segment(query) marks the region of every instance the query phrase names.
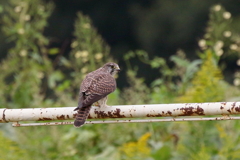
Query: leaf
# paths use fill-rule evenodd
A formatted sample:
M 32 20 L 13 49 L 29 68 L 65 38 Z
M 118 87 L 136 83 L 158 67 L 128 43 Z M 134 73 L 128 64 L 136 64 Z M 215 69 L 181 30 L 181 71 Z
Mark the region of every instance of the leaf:
M 66 66 L 67 67 L 71 67 L 71 64 L 69 60 L 64 57 L 61 56 L 60 59 L 60 64 Z
M 192 62 L 187 66 L 185 76 L 183 78 L 183 82 L 186 82 L 192 78 L 193 78 L 194 74 L 199 70 L 199 67 L 198 67 L 201 63 L 202 65 L 202 60 L 198 59 L 200 60 L 195 60 Z
M 189 61 L 180 57 L 174 55 L 170 57 L 171 62 L 172 61 L 179 66 L 183 67 L 187 67 L 189 65 Z
M 56 82 L 61 80 L 65 77 L 64 76 L 61 71 L 55 71 L 49 76 L 48 83 L 48 84 L 50 88 L 54 88 L 56 86 Z
M 0 12 L 1 14 L 4 10 L 2 5 L 0 5 Z
M 152 157 L 156 160 L 166 160 L 171 158 L 172 157 L 171 152 L 171 148 L 168 146 L 164 146 L 162 147 L 156 151 L 156 152 L 152 154 Z
M 135 53 L 131 51 L 127 53 L 124 55 L 124 60 L 129 60 L 130 58 L 134 58 L 135 57 Z
M 71 82 L 69 81 L 71 80 L 66 80 L 61 84 L 57 87 L 58 92 L 59 91 L 62 91 L 70 87 Z
M 178 98 L 179 102 L 185 102 L 183 103 L 190 102 L 211 102 L 222 101 L 224 97 L 224 90 L 222 82 L 222 75 L 221 71 L 215 63 L 213 59 L 213 54 L 210 49 L 205 52 L 206 56 L 206 57 L 197 73 L 195 74 L 193 79 L 191 83 L 193 85 L 189 87 L 186 92 L 183 96 Z M 200 62 L 200 61 L 195 63 L 195 65 Z
M 48 50 L 48 54 L 50 55 L 54 55 L 59 53 L 60 49 L 59 51 L 59 48 L 52 48 Z
M 160 85 L 163 84 L 164 80 L 160 78 L 159 78 L 155 80 L 151 83 L 151 87 L 155 87 Z
M 150 64 L 152 68 L 158 68 L 166 65 L 166 63 L 165 59 L 159 57 L 155 57 L 151 62 Z

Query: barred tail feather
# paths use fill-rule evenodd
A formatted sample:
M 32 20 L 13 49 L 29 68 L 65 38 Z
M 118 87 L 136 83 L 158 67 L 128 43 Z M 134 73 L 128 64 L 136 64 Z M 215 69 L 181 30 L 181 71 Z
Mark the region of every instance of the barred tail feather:
M 85 106 L 87 107 L 83 107 L 79 109 L 74 122 L 74 126 L 77 127 L 81 127 L 85 122 L 89 114 L 89 112 L 91 108 L 91 106 Z

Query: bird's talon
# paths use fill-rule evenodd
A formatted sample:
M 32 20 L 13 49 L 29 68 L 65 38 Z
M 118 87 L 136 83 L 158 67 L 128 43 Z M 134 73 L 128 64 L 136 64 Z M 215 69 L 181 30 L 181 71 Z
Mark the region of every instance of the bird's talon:
M 100 108 L 100 104 L 97 102 L 96 102 L 92 105 L 98 107 Z
M 79 110 L 79 107 L 78 107 L 73 110 L 75 111 Z
M 102 108 L 110 108 L 112 106 L 104 105 L 102 106 L 100 107 Z

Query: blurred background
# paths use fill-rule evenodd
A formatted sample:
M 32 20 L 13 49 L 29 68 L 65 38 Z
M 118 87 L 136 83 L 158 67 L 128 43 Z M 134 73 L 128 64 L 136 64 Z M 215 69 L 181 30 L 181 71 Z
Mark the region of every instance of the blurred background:
M 186 0 L 177 2 L 172 0 L 167 1 L 159 0 L 124 0 L 120 1 L 74 0 L 70 1 L 58 0 L 23 0 L 15 1 L 0 0 L 0 12 L 1 16 L 0 33 L 0 108 L 28 108 L 77 106 L 79 86 L 86 74 L 100 67 L 105 63 L 111 61 L 117 62 L 122 70 L 117 78 L 118 89 L 108 97 L 108 105 L 176 103 L 203 102 L 236 101 L 240 99 L 239 95 L 240 75 L 239 69 L 240 63 L 240 2 L 236 0 L 222 0 L 202 1 Z M 142 160 L 169 159 L 174 160 L 197 159 L 240 159 L 239 150 L 240 134 L 238 121 L 222 121 L 220 122 L 177 122 L 118 124 L 104 124 L 86 125 L 78 129 L 71 126 L 55 126 L 12 128 L 10 124 L 0 124 L 0 131 L 1 146 L 0 159 L 29 159 L 64 160 L 71 159 L 106 160 L 111 159 Z

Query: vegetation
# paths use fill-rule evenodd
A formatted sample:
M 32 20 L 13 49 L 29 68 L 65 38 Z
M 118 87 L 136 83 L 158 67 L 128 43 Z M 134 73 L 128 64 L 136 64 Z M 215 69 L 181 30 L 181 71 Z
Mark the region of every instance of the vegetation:
M 239 121 L 220 121 L 218 122 L 181 122 L 114 124 L 104 124 L 86 125 L 79 129 L 69 126 L 59 126 L 15 128 L 3 127 L 7 124 L 1 124 L 0 144 L 1 150 L 0 159 L 23 159 L 50 160 L 54 159 L 65 160 L 86 159 L 90 160 L 125 159 L 146 159 L 150 160 L 165 159 L 179 160 L 188 159 L 240 159 L 239 152 L 240 134 Z M 80 82 L 87 73 L 97 68 L 108 61 L 116 61 L 109 55 L 109 48 L 93 27 L 90 19 L 81 13 L 77 14 L 74 33 L 75 39 L 72 40 L 70 56 L 64 56 L 58 48 L 48 48 L 49 38 L 43 35 L 44 28 L 47 24 L 47 19 L 52 13 L 53 4 L 38 0 L 22 0 L 16 1 L 12 0 L 10 4 L 4 8 L 3 21 L 3 31 L 14 45 L 0 64 L 0 105 L 9 108 L 76 106 Z M 238 88 L 239 74 L 236 74 L 235 87 L 225 82 L 222 72 L 224 65 L 220 60 L 222 56 L 238 56 L 240 50 L 238 46 L 239 38 L 235 36 L 237 32 L 231 28 L 231 14 L 219 5 L 215 5 L 210 12 L 210 18 L 205 36 L 198 42 L 201 50 L 197 51 L 199 59 L 192 61 L 188 60 L 183 51 L 179 50 L 176 55 L 170 58 L 174 66 L 170 67 L 165 59 L 159 57 L 149 58 L 148 53 L 141 51 L 132 51 L 125 54 L 124 59 L 128 67 L 126 71 L 128 79 L 129 87 L 122 90 L 118 90 L 109 96 L 109 105 L 124 104 L 162 103 L 185 102 L 206 102 L 225 101 L 238 96 L 240 92 Z M 141 62 L 149 65 L 160 76 L 149 86 L 145 85 L 144 78 L 137 77 L 138 66 L 131 66 L 130 60 L 137 57 Z

